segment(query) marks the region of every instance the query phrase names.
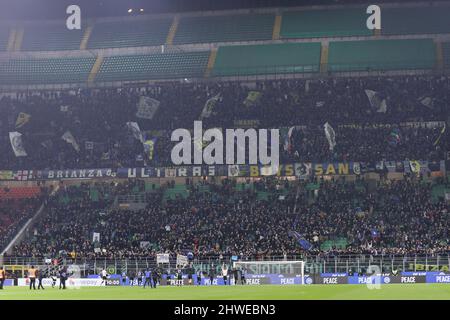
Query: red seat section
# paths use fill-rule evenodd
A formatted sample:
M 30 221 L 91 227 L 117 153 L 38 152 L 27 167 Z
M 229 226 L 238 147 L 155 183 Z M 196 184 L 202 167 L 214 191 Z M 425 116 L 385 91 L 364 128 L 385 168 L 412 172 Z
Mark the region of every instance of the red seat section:
M 22 187 L 4 188 L 0 188 L 0 199 L 15 199 L 32 198 L 40 194 L 42 192 L 41 191 L 40 187 L 36 186 L 34 187 Z

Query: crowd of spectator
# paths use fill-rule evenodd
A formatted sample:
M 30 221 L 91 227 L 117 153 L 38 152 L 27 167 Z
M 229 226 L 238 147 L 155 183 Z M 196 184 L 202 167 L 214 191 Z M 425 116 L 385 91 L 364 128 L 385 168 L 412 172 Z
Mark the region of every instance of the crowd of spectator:
M 170 139 L 171 131 L 177 128 L 192 129 L 194 120 L 199 120 L 207 101 L 214 97 L 218 97 L 209 117 L 203 117 L 203 127 L 234 128 L 244 121 L 251 121 L 252 126 L 262 128 L 288 128 L 292 126 L 302 126 L 294 135 L 294 148 L 288 153 L 284 152 L 283 140 L 281 146 L 284 161 L 294 160 L 305 161 L 349 160 L 360 161 L 420 159 L 427 160 L 443 159 L 448 148 L 447 129 L 441 137 L 442 126 L 423 128 L 404 126 L 406 122 L 446 121 L 449 115 L 447 107 L 450 101 L 450 77 L 411 76 L 400 76 L 389 78 L 340 78 L 313 80 L 273 80 L 254 83 L 237 82 L 181 83 L 170 82 L 141 88 L 85 89 L 56 92 L 24 92 L 0 96 L 0 152 L 0 169 L 51 169 L 160 165 L 171 164 L 170 152 L 174 144 Z M 142 95 L 158 100 L 160 104 L 152 119 L 143 119 L 136 116 L 138 102 Z M 151 158 L 140 140 L 135 139 L 125 124 L 136 121 L 147 139 L 156 138 Z M 28 155 L 24 157 L 15 157 L 8 134 L 15 130 L 22 134 L 23 145 Z M 324 122 L 330 122 L 336 133 L 336 148 L 330 152 L 323 128 Z M 79 151 L 60 137 L 70 131 L 79 146 Z M 31 116 L 23 124 L 17 125 L 16 120 L 21 113 Z M 371 103 L 366 94 L 366 89 L 376 92 L 377 96 Z M 386 101 L 386 112 L 378 112 L 377 102 Z M 397 141 L 390 141 L 394 128 L 398 134 Z M 252 91 L 261 94 L 253 95 L 252 102 L 247 99 Z
M 78 258 L 154 258 L 157 253 L 169 252 L 173 254 L 192 252 L 196 258 L 229 257 L 234 255 L 249 259 L 267 256 L 289 256 L 311 254 L 341 253 L 380 254 L 448 253 L 450 236 L 449 208 L 442 199 L 431 200 L 432 183 L 407 178 L 401 181 L 382 181 L 375 187 L 360 179 L 355 182 L 317 180 L 312 184 L 317 186 L 311 190 L 311 182 L 292 182 L 276 180 L 258 181 L 244 191 L 238 191 L 236 180 L 225 180 L 215 183 L 190 184 L 187 197 L 164 201 L 164 190 L 174 185 L 168 185 L 146 194 L 146 209 L 134 210 L 113 206 L 113 199 L 102 196 L 94 202 L 89 195 L 89 185 L 82 188 L 73 187 L 70 203 L 62 203 L 62 193 L 51 200 L 44 216 L 28 233 L 28 237 L 13 249 L 12 255 L 42 257 L 68 256 Z M 123 185 L 103 184 L 95 187 L 103 193 L 117 194 L 116 189 L 121 192 L 135 190 L 137 183 L 128 183 Z M 346 238 L 346 246 L 336 246 L 334 240 Z M 312 246 L 307 248 L 294 233 L 298 234 Z M 269 194 L 268 198 L 262 199 L 257 196 L 261 192 Z M 93 233 L 100 233 L 100 240 L 93 241 Z M 329 247 L 323 245 L 331 243 Z

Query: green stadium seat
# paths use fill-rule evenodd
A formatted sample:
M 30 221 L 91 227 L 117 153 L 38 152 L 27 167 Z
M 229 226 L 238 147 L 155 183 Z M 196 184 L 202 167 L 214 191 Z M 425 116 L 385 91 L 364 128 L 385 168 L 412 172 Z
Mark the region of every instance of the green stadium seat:
M 287 12 L 283 13 L 280 34 L 281 38 L 305 38 L 328 37 L 359 36 L 364 36 L 371 35 L 374 33 L 366 27 L 366 22 L 367 16 L 365 8 L 347 8 L 345 9 L 332 9 L 310 10 Z
M 8 26 L 4 24 L 0 24 L 0 52 L 2 51 L 6 51 L 8 43 L 10 30 L 9 26 Z
M 230 46 L 220 47 L 217 54 L 216 61 L 212 74 L 215 76 L 252 75 L 278 73 L 318 72 L 320 64 L 320 55 L 321 47 L 320 43 L 289 43 L 285 44 L 256 45 L 238 46 Z
M 255 15 L 240 15 L 215 16 L 193 17 L 181 17 L 174 39 L 174 44 L 203 43 L 240 41 L 261 40 L 268 40 L 272 39 L 272 35 L 275 15 L 271 14 Z
M 206 68 L 209 56 L 209 52 L 200 52 L 171 53 L 163 54 L 140 55 L 124 56 L 118 56 L 106 57 L 98 73 L 96 80 L 100 81 L 141 80 L 171 78 L 198 77 L 202 77 Z
M 165 17 L 167 18 L 157 18 L 142 20 L 131 20 L 103 22 L 99 22 L 94 25 L 87 47 L 91 49 L 104 48 L 139 47 L 160 45 L 165 43 L 170 27 L 173 18 Z
M 90 71 L 95 61 L 95 57 L 84 57 L 82 58 L 58 58 L 26 59 L 7 59 L 4 63 L 0 63 L 0 84 L 42 84 L 77 83 L 86 81 Z
M 24 31 L 21 49 L 21 51 L 46 51 L 69 50 L 79 50 L 84 30 L 84 27 L 80 30 L 69 30 L 66 26 L 66 21 L 62 20 L 61 21 L 48 23 L 36 23 L 26 24 L 24 27 Z
M 385 35 L 404 34 L 431 34 L 446 33 L 450 32 L 450 6 L 421 7 L 401 8 L 384 8 L 381 6 L 382 13 L 381 24 L 381 33 Z
M 329 48 L 328 71 L 357 71 L 380 70 L 419 69 L 430 69 L 434 67 L 436 59 L 436 50 L 432 39 L 414 39 L 410 40 L 379 40 L 357 41 L 349 41 L 331 42 Z

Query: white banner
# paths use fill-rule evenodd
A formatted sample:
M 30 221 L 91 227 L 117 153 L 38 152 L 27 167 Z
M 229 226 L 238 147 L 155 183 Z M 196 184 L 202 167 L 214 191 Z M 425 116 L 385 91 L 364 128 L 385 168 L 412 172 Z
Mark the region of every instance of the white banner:
M 188 265 L 188 257 L 183 255 L 177 254 L 177 263 L 176 261 L 177 266 L 184 266 Z
M 325 134 L 327 139 L 329 143 L 329 149 L 332 151 L 336 145 L 336 137 L 334 129 L 331 126 L 327 121 L 324 125 Z
M 93 235 L 93 240 L 91 241 L 96 242 L 100 242 L 100 233 L 94 232 Z
M 159 107 L 160 103 L 161 102 L 157 100 L 149 97 L 143 96 L 140 97 L 137 107 L 138 109 L 136 115 L 138 118 L 149 119 L 153 119 L 153 118 Z
M 74 137 L 71 133 L 72 132 L 68 131 L 63 134 L 62 139 L 66 142 L 72 145 L 74 149 L 78 152 L 80 151 L 80 148 Z
M 169 254 L 157 254 L 157 263 L 169 263 Z
M 12 146 L 14 153 L 16 157 L 20 157 L 27 156 L 27 154 L 24 148 L 22 138 L 22 134 L 18 132 L 10 132 L 9 134 L 11 146 Z
M 377 111 L 376 112 L 382 113 L 386 113 L 387 109 L 386 101 L 385 99 L 381 100 L 377 92 L 374 92 L 376 91 L 366 89 L 365 92 L 367 96 L 372 107 L 373 108 Z
M 207 100 L 200 116 L 200 120 L 204 118 L 206 118 L 210 117 L 211 114 L 220 98 L 220 93 L 215 96 Z
M 134 122 L 127 122 L 126 124 L 127 126 L 131 131 L 133 135 L 133 137 L 140 141 L 142 143 L 144 143 L 144 138 L 142 133 L 139 127 L 138 123 Z
M 66 286 L 69 287 L 89 287 L 102 286 L 102 279 L 100 278 L 68 278 L 66 282 Z M 29 286 L 30 281 L 29 278 L 18 278 L 18 286 Z M 51 278 L 44 278 L 42 283 L 44 287 L 48 287 L 52 285 L 52 281 L 53 282 Z M 58 277 L 56 282 L 56 286 L 59 286 L 60 281 Z

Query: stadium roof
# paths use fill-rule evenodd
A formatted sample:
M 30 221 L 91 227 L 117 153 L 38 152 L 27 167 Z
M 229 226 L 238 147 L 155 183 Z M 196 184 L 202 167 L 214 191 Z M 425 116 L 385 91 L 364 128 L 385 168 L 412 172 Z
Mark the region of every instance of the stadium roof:
M 145 14 L 154 13 L 222 10 L 251 8 L 274 7 L 280 7 L 310 5 L 362 3 L 369 3 L 369 0 L 225 0 L 119 0 L 0 0 L 0 19 L 54 19 L 66 17 L 65 10 L 70 5 L 76 4 L 80 6 L 85 17 L 96 17 L 115 16 L 135 14 L 139 14 L 142 8 Z M 395 2 L 403 2 L 402 0 L 398 0 Z M 386 2 L 386 0 L 381 0 L 380 2 Z M 129 13 L 129 9 L 134 9 Z

